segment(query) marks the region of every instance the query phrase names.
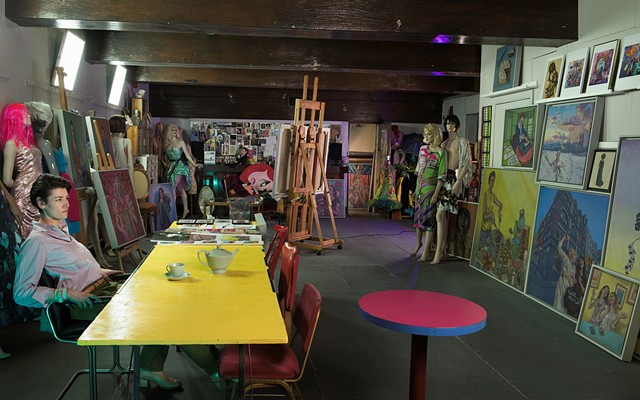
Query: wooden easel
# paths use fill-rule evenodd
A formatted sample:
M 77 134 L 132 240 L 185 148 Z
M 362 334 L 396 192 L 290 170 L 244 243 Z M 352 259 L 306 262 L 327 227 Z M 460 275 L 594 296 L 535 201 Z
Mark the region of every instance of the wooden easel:
M 289 208 L 287 213 L 288 241 L 298 246 L 314 249 L 320 256 L 322 249 L 336 245 L 341 249 L 343 241 L 339 239 L 332 210 L 332 202 L 329 194 L 324 162 L 324 150 L 322 146 L 328 139 L 322 129 L 325 107 L 325 103 L 317 101 L 318 77 L 314 79 L 313 95 L 311 100 L 307 100 L 308 76 L 305 74 L 302 99 L 296 99 L 295 105 L 294 126 L 292 133 L 292 155 L 290 159 L 290 181 L 288 187 Z M 322 191 L 328 210 L 334 238 L 324 239 L 320 225 L 315 195 L 319 187 Z M 307 128 L 306 124 L 306 111 L 310 110 L 310 120 Z M 317 244 L 302 242 L 308 240 L 319 242 Z M 317 232 L 317 236 L 313 236 L 314 226 Z

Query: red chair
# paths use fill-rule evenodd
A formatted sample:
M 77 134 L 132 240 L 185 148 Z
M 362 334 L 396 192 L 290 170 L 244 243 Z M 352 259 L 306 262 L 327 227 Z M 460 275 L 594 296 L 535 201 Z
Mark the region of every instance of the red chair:
M 290 400 L 296 399 L 291 386 L 295 389 L 296 393 L 302 398 L 297 382 L 302 378 L 307 361 L 319 318 L 322 298 L 318 290 L 311 283 L 305 283 L 293 316 L 293 323 L 296 329 L 296 334 L 289 345 L 280 344 L 268 345 L 248 345 L 245 354 L 245 371 L 247 371 L 247 378 L 244 392 L 264 387 L 280 386 L 285 390 Z M 223 348 L 220 360 L 219 372 L 221 379 L 221 395 L 224 400 L 226 393 L 226 387 L 228 380 L 239 378 L 239 345 L 228 345 Z M 301 361 L 296 355 L 293 345 L 299 343 L 295 339 L 299 336 L 301 340 Z
M 278 284 L 278 300 L 288 334 L 291 338 L 291 316 L 294 306 L 297 281 L 299 255 L 298 248 L 286 241 L 282 249 L 282 257 L 281 266 Z
M 274 229 L 275 233 L 265 255 L 265 261 L 268 267 L 268 271 L 270 280 L 273 281 L 275 276 L 275 271 L 277 268 L 278 261 L 284 244 L 287 239 L 288 235 L 288 227 L 280 225 L 275 225 Z

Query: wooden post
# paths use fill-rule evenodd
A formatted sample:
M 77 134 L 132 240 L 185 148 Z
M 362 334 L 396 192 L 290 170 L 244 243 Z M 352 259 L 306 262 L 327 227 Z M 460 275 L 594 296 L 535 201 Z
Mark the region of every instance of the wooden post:
M 64 83 L 64 76 L 65 76 L 63 68 L 64 67 L 59 67 L 59 66 L 55 68 L 58 78 L 59 87 L 59 91 L 60 105 L 62 110 L 67 111 L 68 111 L 68 107 L 66 93 Z

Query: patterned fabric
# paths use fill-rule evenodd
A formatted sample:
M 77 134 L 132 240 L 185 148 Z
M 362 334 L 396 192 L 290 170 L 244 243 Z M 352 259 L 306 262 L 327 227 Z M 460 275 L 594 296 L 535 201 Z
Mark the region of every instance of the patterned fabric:
M 368 205 L 376 208 L 376 209 L 388 211 L 395 210 L 402 208 L 402 203 L 397 200 L 395 188 L 395 169 L 390 166 L 382 170 L 380 174 L 379 185 L 376 191 L 374 198 L 369 201 Z
M 42 153 L 37 147 L 33 146 L 29 147 L 19 146 L 16 153 L 15 169 L 17 176 L 11 189 L 11 194 L 15 200 L 23 214 L 23 220 L 18 228 L 22 238 L 26 238 L 31 231 L 32 223 L 39 219 L 39 211 L 31 204 L 30 197 L 30 191 L 33 184 L 38 177 L 43 173 L 42 168 Z
M 181 175 L 185 177 L 186 181 L 186 185 L 184 189 L 187 191 L 191 188 L 191 176 L 189 168 L 187 162 L 182 160 L 182 150 L 179 146 L 178 148 L 169 148 L 165 149 L 165 153 L 169 159 L 169 165 L 168 169 L 169 179 L 175 186 L 178 176 Z
M 433 195 L 437 186 L 438 180 L 444 182 L 446 175 L 446 153 L 442 148 L 432 153 L 427 146 L 421 146 L 419 153 L 419 160 L 416 171 L 418 175 L 416 186 L 416 193 L 414 207 L 414 227 L 424 230 L 433 230 L 436 224 L 435 217 L 438 205 L 438 203 L 430 204 Z

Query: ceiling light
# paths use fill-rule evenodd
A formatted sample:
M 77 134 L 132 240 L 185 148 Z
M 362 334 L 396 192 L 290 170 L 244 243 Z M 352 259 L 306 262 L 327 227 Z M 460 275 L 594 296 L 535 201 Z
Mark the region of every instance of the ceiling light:
M 64 75 L 64 87 L 68 90 L 73 90 L 77 74 L 84 50 L 85 41 L 69 31 L 66 31 L 64 36 L 62 45 L 59 52 L 55 67 L 62 67 Z M 59 86 L 57 72 L 54 67 L 52 82 L 52 86 Z

